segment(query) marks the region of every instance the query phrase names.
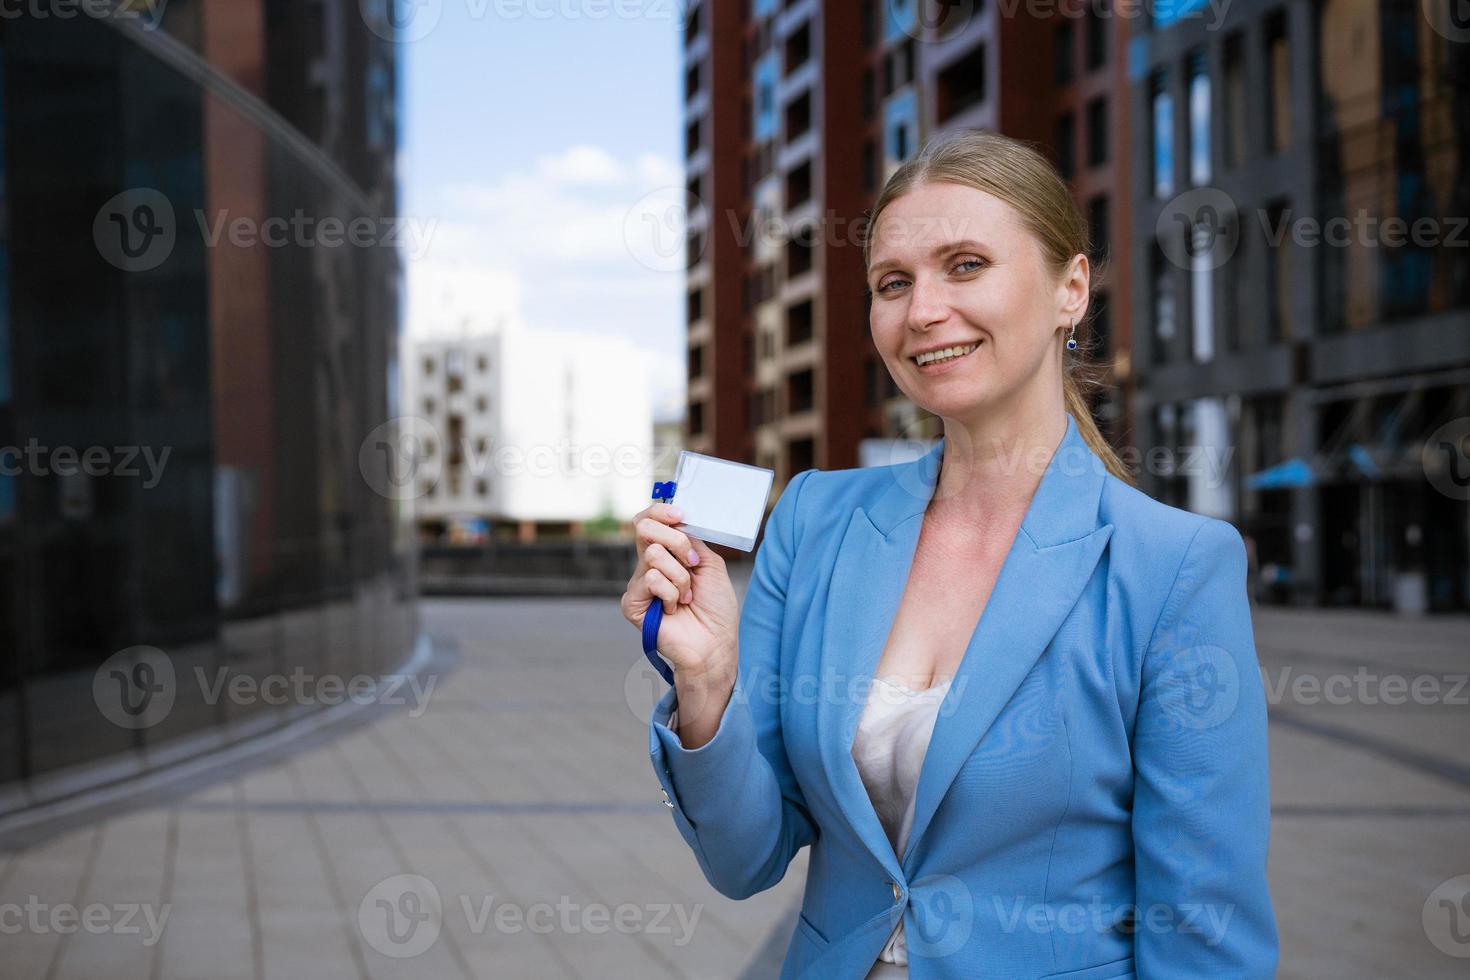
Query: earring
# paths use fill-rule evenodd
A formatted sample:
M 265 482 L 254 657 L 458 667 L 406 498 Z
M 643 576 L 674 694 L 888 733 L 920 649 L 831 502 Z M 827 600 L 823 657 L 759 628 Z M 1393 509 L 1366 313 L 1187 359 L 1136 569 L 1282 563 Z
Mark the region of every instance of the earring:
M 1077 347 L 1077 341 L 1075 337 L 1075 319 L 1071 323 L 1070 332 L 1066 344 L 1067 350 L 1075 350 Z

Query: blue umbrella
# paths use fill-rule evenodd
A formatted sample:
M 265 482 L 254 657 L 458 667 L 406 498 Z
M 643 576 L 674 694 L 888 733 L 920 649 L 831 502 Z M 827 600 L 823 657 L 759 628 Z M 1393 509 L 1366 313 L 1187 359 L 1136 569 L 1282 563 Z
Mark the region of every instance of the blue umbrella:
M 1316 483 L 1316 475 L 1309 464 L 1303 459 L 1294 458 L 1248 476 L 1244 482 L 1247 489 L 1274 489 L 1307 487 Z

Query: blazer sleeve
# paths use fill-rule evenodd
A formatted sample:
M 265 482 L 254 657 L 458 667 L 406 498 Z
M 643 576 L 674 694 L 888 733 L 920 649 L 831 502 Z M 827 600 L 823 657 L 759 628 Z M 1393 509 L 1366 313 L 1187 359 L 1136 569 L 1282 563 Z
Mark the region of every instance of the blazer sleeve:
M 676 705 L 677 689 L 670 687 L 652 710 L 649 733 L 650 756 L 677 828 L 693 851 L 708 881 L 722 894 L 740 900 L 779 883 L 796 851 L 815 840 L 816 830 L 790 766 L 783 741 L 780 710 L 780 655 L 786 595 L 795 547 L 795 514 L 801 486 L 814 470 L 804 470 L 789 482 L 774 506 L 757 552 L 738 627 L 739 665 L 734 689 L 713 737 L 698 749 L 686 749 L 668 723 Z
M 1144 656 L 1139 707 L 1133 743 L 1135 780 L 1132 822 L 1136 874 L 1135 951 L 1138 976 L 1154 978 L 1192 977 L 1274 978 L 1278 955 L 1278 934 L 1267 881 L 1269 803 L 1266 700 L 1254 642 L 1246 583 L 1246 554 L 1240 534 L 1225 521 L 1209 519 L 1194 533 Z

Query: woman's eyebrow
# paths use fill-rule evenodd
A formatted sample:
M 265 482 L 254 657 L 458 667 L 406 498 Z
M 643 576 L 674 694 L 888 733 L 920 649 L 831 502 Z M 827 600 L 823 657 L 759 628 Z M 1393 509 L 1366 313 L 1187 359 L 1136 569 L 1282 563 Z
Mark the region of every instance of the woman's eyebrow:
M 935 258 L 950 252 L 968 249 L 973 250 L 982 250 L 984 247 L 982 243 L 971 239 L 964 239 L 935 246 L 929 250 L 929 258 Z M 872 265 L 869 270 L 869 275 L 879 273 L 904 264 L 898 259 L 885 259 Z

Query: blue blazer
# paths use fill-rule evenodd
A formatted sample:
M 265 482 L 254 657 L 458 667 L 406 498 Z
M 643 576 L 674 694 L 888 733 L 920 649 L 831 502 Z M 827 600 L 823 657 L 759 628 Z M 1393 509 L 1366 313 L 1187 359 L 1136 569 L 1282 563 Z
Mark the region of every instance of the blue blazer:
M 800 472 L 787 484 L 769 517 L 740 617 L 738 681 L 712 740 L 689 751 L 667 725 L 677 692 L 666 690 L 650 718 L 649 753 L 674 821 L 710 883 L 724 895 L 743 899 L 778 883 L 798 849 L 811 845 L 803 904 L 780 976 L 861 980 L 903 916 L 912 979 L 934 978 L 1272 978 L 1279 944 L 1267 880 L 1269 818 L 1266 702 L 1254 646 L 1242 538 L 1230 524 L 1163 505 L 1108 474 L 1068 416 L 1067 434 L 1050 460 L 937 718 L 916 791 L 914 818 L 903 861 L 897 860 L 850 755 L 859 714 L 901 598 L 940 465 L 943 441 L 916 461 L 884 467 Z

